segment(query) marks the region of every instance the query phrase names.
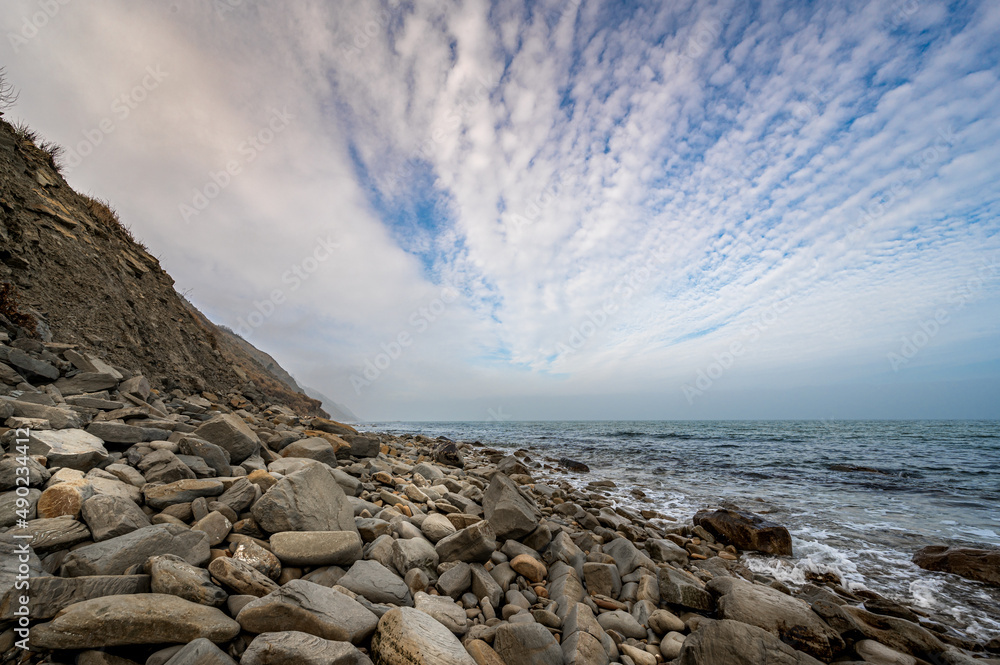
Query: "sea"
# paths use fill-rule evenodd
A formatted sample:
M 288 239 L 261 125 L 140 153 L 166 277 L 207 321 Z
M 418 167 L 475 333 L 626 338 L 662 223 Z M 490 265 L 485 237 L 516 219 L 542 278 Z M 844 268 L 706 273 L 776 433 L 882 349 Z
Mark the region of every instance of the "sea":
M 411 433 L 484 444 L 502 450 L 528 449 L 535 459 L 567 457 L 589 464 L 592 473 L 558 475 L 581 488 L 594 479 L 611 479 L 619 486 L 613 499 L 624 507 L 651 508 L 687 524 L 697 510 L 729 502 L 787 527 L 793 537 L 793 558 L 745 554 L 744 561 L 754 571 L 766 573 L 793 587 L 806 583 L 806 572 L 838 574 L 848 588 L 865 588 L 927 613 L 930 617 L 977 641 L 1000 636 L 1000 590 L 949 574 L 924 571 L 911 562 L 913 553 L 929 544 L 999 547 L 1000 543 L 1000 421 L 788 421 L 385 422 L 364 424 L 360 429 L 398 434 Z M 649 502 L 634 498 L 632 488 L 643 490 Z

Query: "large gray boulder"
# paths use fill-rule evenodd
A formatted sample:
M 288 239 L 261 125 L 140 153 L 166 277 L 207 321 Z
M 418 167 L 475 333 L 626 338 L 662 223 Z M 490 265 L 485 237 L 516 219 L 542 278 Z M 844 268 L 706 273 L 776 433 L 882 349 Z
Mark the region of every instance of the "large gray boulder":
M 217 445 L 229 453 L 232 464 L 239 464 L 251 456 L 257 453 L 261 445 L 260 439 L 241 418 L 233 414 L 222 414 L 207 421 L 197 428 L 192 435 Z
M 152 483 L 171 483 L 182 480 L 192 480 L 197 477 L 193 470 L 189 467 L 176 455 L 168 450 L 155 450 L 142 458 L 137 465 L 137 470 L 141 472 L 146 481 Z
M 705 588 L 704 583 L 689 573 L 677 570 L 668 566 L 659 569 L 658 582 L 661 600 L 674 605 L 701 611 L 712 611 L 714 607 L 713 597 Z
M 404 607 L 392 609 L 381 617 L 372 640 L 372 652 L 377 665 L 478 665 L 455 635 L 443 625 L 427 614 L 412 608 Z
M 493 647 L 506 664 L 531 665 L 563 665 L 563 651 L 549 630 L 537 623 L 506 623 L 498 626 L 494 640 Z
M 13 416 L 48 420 L 53 430 L 59 430 L 75 428 L 79 428 L 83 422 L 82 414 L 67 408 L 31 403 L 19 400 L 9 402 L 13 409 Z
M 246 632 L 261 633 L 295 630 L 308 633 L 328 640 L 345 641 L 357 644 L 368 638 L 375 629 L 378 622 L 376 615 L 352 598 L 333 589 L 301 579 L 291 581 L 270 594 L 249 603 L 238 613 L 237 620 Z
M 482 503 L 484 514 L 498 537 L 503 540 L 524 538 L 538 527 L 540 516 L 539 509 L 533 500 L 523 492 L 515 482 L 502 473 L 496 472 L 493 477 L 487 490 L 484 494 Z
M 58 614 L 52 621 L 31 627 L 31 642 L 34 647 L 45 649 L 89 649 L 138 644 L 186 643 L 203 637 L 215 642 L 226 642 L 236 637 L 241 626 L 218 609 L 194 603 L 172 595 L 146 593 L 142 594 L 106 596 L 73 604 Z
M 176 524 L 161 524 L 142 528 L 120 536 L 71 551 L 64 559 L 61 568 L 61 575 L 65 577 L 76 577 L 88 575 L 121 575 L 133 566 L 144 564 L 150 556 L 162 554 L 175 554 L 194 566 L 203 566 L 210 558 L 208 535 Z
M 218 477 L 225 477 L 231 475 L 231 455 L 220 446 L 203 440 L 193 436 L 183 436 L 179 442 L 179 450 L 182 454 L 200 457 L 210 468 L 214 469 Z
M 439 557 L 433 545 L 421 537 L 405 539 L 399 539 L 392 542 L 392 564 L 401 576 L 405 576 L 408 571 L 414 568 L 418 568 L 425 571 L 431 579 L 437 576 L 436 570 L 439 563 Z
M 303 458 L 312 459 L 326 464 L 335 468 L 337 464 L 336 450 L 327 440 L 321 437 L 310 437 L 293 442 L 281 450 L 281 456 L 285 458 Z
M 784 643 L 771 633 L 761 628 L 733 620 L 704 620 L 699 623 L 699 628 L 684 640 L 677 665 L 821 665 L 822 662 Z
M 344 492 L 330 468 L 322 464 L 313 464 L 281 479 L 264 494 L 253 506 L 251 513 L 260 527 L 271 533 L 287 531 L 349 531 L 358 533 L 354 520 L 354 511 Z
M 92 533 L 95 543 L 120 536 L 151 525 L 148 517 L 136 503 L 130 499 L 118 496 L 104 495 L 97 495 L 84 501 L 81 511 L 82 518 Z
M 50 467 L 66 467 L 86 472 L 108 459 L 109 454 L 104 445 L 103 440 L 81 429 L 65 429 L 61 430 L 31 430 L 28 440 L 28 449 L 30 454 L 46 456 Z
M 272 535 L 270 539 L 271 551 L 284 565 L 301 566 L 351 565 L 363 556 L 363 542 L 358 532 L 342 531 L 284 531 Z
M 389 604 L 400 606 L 412 606 L 414 602 L 409 589 L 403 579 L 377 561 L 367 560 L 358 560 L 351 567 L 338 581 L 339 585 L 362 596 L 372 603 Z
M 439 540 L 435 546 L 440 562 L 462 561 L 468 563 L 484 563 L 489 560 L 497 545 L 496 534 L 488 521 L 484 520 L 458 531 Z
M 828 661 L 846 646 L 839 633 L 828 625 L 813 612 L 807 603 L 768 586 L 754 584 L 740 578 L 720 577 L 712 580 L 706 587 L 709 592 L 718 596 L 718 614 L 720 618 L 743 622 L 766 630 L 794 648 L 807 653 L 821 660 Z

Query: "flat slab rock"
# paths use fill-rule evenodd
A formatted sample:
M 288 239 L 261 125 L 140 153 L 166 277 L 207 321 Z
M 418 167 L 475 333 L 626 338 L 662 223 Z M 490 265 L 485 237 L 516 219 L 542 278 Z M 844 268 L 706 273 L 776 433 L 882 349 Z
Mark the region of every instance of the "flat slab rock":
M 763 629 L 733 620 L 707 620 L 699 623 L 699 629 L 684 639 L 677 665 L 822 665 L 820 661 L 783 643 L 775 636 Z
M 29 619 L 49 619 L 68 606 L 83 601 L 107 596 L 149 593 L 151 586 L 150 576 L 146 575 L 131 575 L 127 576 L 107 575 L 72 578 L 50 577 L 33 577 L 28 581 L 30 592 Z M 9 620 L 14 618 L 14 612 L 19 606 L 15 599 L 25 592 L 12 589 L 4 597 L 0 605 L 0 619 Z
M 301 631 L 283 631 L 259 634 L 250 644 L 240 661 L 241 665 L 284 665 L 292 663 L 299 665 L 371 665 L 371 660 L 352 645 L 346 642 L 330 641 Z
M 29 436 L 28 450 L 32 454 L 42 455 L 47 458 L 50 467 L 66 467 L 83 471 L 88 471 L 108 458 L 109 454 L 102 439 L 81 429 L 65 429 L 61 430 L 50 430 L 32 431 Z
M 68 607 L 50 622 L 34 626 L 31 631 L 30 642 L 33 646 L 46 649 L 88 649 L 124 645 L 186 643 L 203 637 L 217 643 L 229 641 L 239 635 L 240 625 L 220 610 L 191 602 L 172 595 L 147 593 L 143 594 L 109 596 L 80 602 Z
M 415 609 L 403 607 L 390 610 L 379 620 L 377 629 L 372 639 L 372 651 L 377 665 L 477 665 L 475 661 L 455 635 L 443 625 L 425 613 Z
M 208 537 L 205 533 L 191 530 L 185 526 L 170 524 L 161 524 L 142 528 L 121 536 L 73 550 L 64 559 L 61 569 L 62 577 L 77 577 L 87 575 L 119 575 L 124 573 L 132 566 L 145 563 L 150 556 L 162 554 L 175 554 L 194 566 L 203 566 L 210 558 Z
M 309 633 L 325 639 L 358 643 L 368 638 L 375 629 L 378 622 L 376 615 L 352 598 L 335 590 L 304 580 L 291 580 L 275 591 L 244 606 L 237 616 L 237 620 L 244 630 L 251 633 L 264 633 L 294 630 Z

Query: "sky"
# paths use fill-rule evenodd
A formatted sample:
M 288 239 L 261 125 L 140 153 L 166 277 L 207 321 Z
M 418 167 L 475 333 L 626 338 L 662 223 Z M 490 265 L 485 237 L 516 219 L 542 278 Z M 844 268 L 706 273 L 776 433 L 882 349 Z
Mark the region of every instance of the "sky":
M 548 1 L 280 2 L 265 0 L 7 0 L 0 9 L 8 79 L 21 91 L 17 107 L 6 114 L 67 148 L 65 176 L 76 189 L 106 198 L 200 310 L 274 356 L 294 376 L 370 420 L 484 420 L 806 418 L 999 418 L 1000 409 L 1000 3 L 921 0 L 800 2 L 734 0 L 657 2 Z

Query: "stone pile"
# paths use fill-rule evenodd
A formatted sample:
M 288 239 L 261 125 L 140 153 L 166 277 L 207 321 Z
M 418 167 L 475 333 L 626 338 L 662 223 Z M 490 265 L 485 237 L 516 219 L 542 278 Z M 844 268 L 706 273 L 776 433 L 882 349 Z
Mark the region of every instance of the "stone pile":
M 238 395 L 157 393 L 145 379 L 70 346 L 0 335 L 0 440 L 6 452 L 0 460 L 0 651 L 5 661 L 122 665 L 269 664 L 583 665 L 680 663 L 684 665 L 866 663 L 988 663 L 967 651 L 978 648 L 910 610 L 870 593 L 858 596 L 831 579 L 792 592 L 776 581 L 744 568 L 736 545 L 786 555 L 791 542 L 782 528 L 736 511 L 700 513 L 695 524 L 676 524 L 653 510 L 633 511 L 616 504 L 609 480 L 576 487 L 562 473 L 587 469 L 573 460 L 534 460 L 526 450 L 513 453 L 427 437 L 366 434 L 331 420 L 301 417 L 279 404 L 259 409 Z

